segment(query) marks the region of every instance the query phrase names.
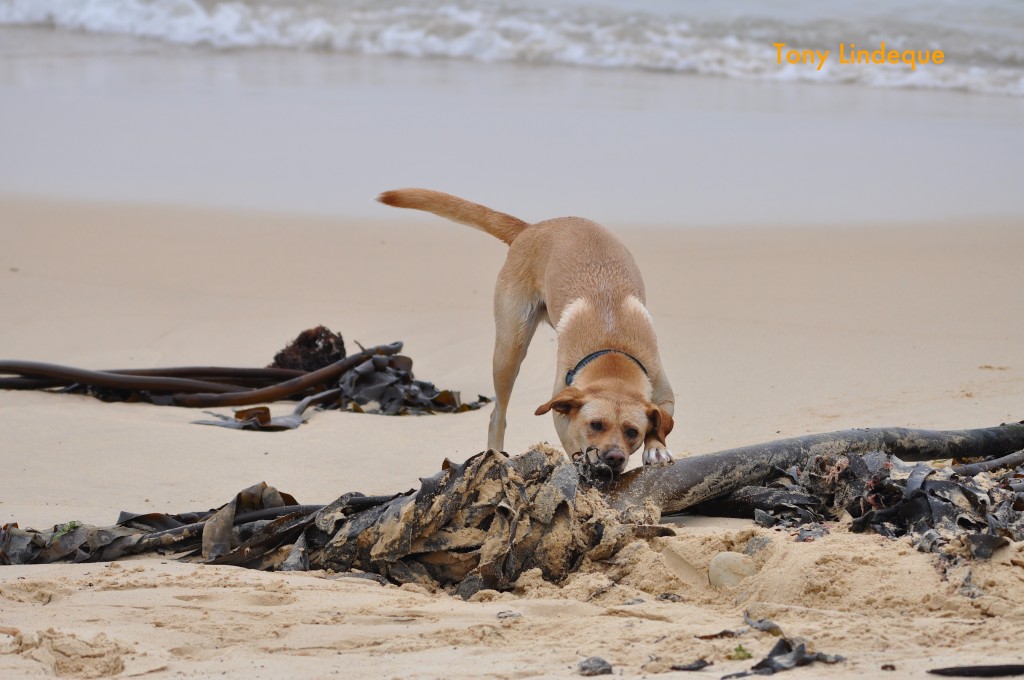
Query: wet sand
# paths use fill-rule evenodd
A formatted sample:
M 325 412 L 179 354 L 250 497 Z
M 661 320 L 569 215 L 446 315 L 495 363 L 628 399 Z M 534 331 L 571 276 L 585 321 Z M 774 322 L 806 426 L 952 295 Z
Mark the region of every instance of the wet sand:
M 1024 98 L 706 78 L 647 72 L 383 58 L 269 50 L 216 52 L 106 36 L 0 28 L 0 195 L 221 207 L 236 210 L 378 219 L 379 210 L 369 199 L 384 187 L 431 186 L 512 211 L 531 221 L 577 212 L 616 226 L 811 226 L 1024 216 L 1024 198 L 1016 181 L 1024 171 Z

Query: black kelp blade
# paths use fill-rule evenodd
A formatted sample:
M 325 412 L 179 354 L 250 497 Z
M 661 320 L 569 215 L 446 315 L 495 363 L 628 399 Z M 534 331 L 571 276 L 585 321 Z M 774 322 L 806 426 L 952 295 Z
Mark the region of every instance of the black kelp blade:
M 432 383 L 415 379 L 412 373 L 412 359 L 399 355 L 386 356 L 374 356 L 343 375 L 339 383 L 340 394 L 338 400 L 341 407 L 352 411 L 388 415 L 422 415 L 443 412 L 462 412 L 478 409 L 491 400 L 481 395 L 475 402 L 463 403 L 458 392 L 449 390 L 438 390 Z
M 780 638 L 765 658 L 751 668 L 755 671 L 770 670 L 774 672 L 779 672 L 806 665 L 816 662 L 820 662 L 828 664 L 834 664 L 845 660 L 842 656 L 808 652 L 803 642 L 796 642 L 787 638 Z
M 202 513 L 189 513 L 181 515 L 122 513 L 117 525 L 106 527 L 84 525 L 75 521 L 55 526 L 49 530 L 20 529 L 16 523 L 0 526 L 0 564 L 38 564 L 64 561 L 81 562 L 109 561 L 131 555 L 153 552 L 165 553 L 182 552 L 201 548 L 203 557 L 216 556 L 228 552 L 239 544 L 238 533 L 251 523 L 269 521 L 280 508 L 313 515 L 321 506 L 298 506 L 292 496 L 281 492 L 261 482 L 240 492 L 231 501 L 220 508 Z M 246 523 L 239 525 L 237 519 L 244 519 Z
M 817 662 L 828 664 L 834 664 L 846 660 L 842 656 L 825 654 L 818 652 L 808 652 L 805 642 L 784 637 L 779 639 L 764 659 L 755 664 L 749 671 L 744 671 L 723 676 L 723 680 L 727 678 L 740 678 L 755 675 L 770 675 Z

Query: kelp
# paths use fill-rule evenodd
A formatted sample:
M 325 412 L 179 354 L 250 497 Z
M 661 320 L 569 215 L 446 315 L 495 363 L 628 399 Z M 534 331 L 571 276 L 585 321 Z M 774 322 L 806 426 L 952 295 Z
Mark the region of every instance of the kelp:
M 331 331 L 326 327 L 321 325 L 302 332 L 284 348 L 277 353 L 268 368 L 286 369 L 310 372 L 324 368 L 346 357 L 346 349 L 342 336 Z
M 835 664 L 845 660 L 842 656 L 809 651 L 805 642 L 794 638 L 781 637 L 763 659 L 758 662 L 749 670 L 722 676 L 722 680 L 745 677 L 753 675 L 770 675 L 817 662 L 828 664 Z
M 323 506 L 299 506 L 293 497 L 261 482 L 241 491 L 227 503 L 213 510 L 188 512 L 178 514 L 152 513 L 141 514 L 122 512 L 114 525 L 103 527 L 87 525 L 75 521 L 59 524 L 47 531 L 21 530 L 16 523 L 0 527 L 0 564 L 31 564 L 58 562 L 86 562 L 109 561 L 147 552 L 196 554 L 211 557 L 227 552 L 226 548 L 236 536 L 241 536 L 280 517 L 314 512 Z
M 929 669 L 927 673 L 947 677 L 982 678 L 1013 677 L 1024 676 L 1024 664 L 999 664 L 997 665 L 983 665 L 952 667 Z
M 804 436 L 683 459 L 667 469 L 647 468 L 631 471 L 615 479 L 609 487 L 614 507 L 628 507 L 643 498 L 656 502 L 665 513 L 693 510 L 706 514 L 750 517 L 761 525 L 795 529 L 797 540 L 813 540 L 825 531 L 820 523 L 850 515 L 854 531 L 872 531 L 891 538 L 907 536 L 919 550 L 938 554 L 950 564 L 961 559 L 985 559 L 1010 540 L 1024 540 L 1024 423 L 1014 423 L 970 430 L 935 431 L 903 428 L 870 428 Z M 988 458 L 986 462 L 940 467 L 932 466 L 926 460 Z
M 577 568 L 584 558 L 605 560 L 634 538 L 673 534 L 671 529 L 657 525 L 657 513 L 644 515 L 612 511 L 597 490 L 581 485 L 578 471 L 570 459 L 555 449 L 537 449 L 512 459 L 493 451 L 481 453 L 458 465 L 446 461 L 440 474 L 423 480 L 419 492 L 397 499 L 381 510 L 379 516 L 350 517 L 329 507 L 323 512 L 318 526 L 327 542 L 307 535 L 311 566 L 341 570 L 353 568 L 378 573 L 394 581 L 451 587 L 465 598 L 482 589 L 508 590 L 523 571 L 538 567 L 548 580 L 559 581 Z
M 766 633 L 780 638 L 765 657 L 752 666 L 749 671 L 743 671 L 722 676 L 723 680 L 727 678 L 739 678 L 754 675 L 770 675 L 817 662 L 828 664 L 835 664 L 845 660 L 842 656 L 809 651 L 806 642 L 798 638 L 787 637 L 778 624 L 769 619 L 753 619 L 748 612 L 744 612 L 743 618 L 748 627 L 737 631 L 727 631 L 711 636 L 697 636 L 704 640 L 719 637 L 742 635 L 751 630 Z M 673 670 L 683 669 L 673 665 Z M 749 653 L 746 658 L 750 658 Z
M 305 412 L 312 405 L 388 415 L 417 415 L 474 410 L 491 401 L 483 396 L 472 402 L 462 402 L 458 391 L 437 389 L 432 383 L 413 378 L 411 358 L 400 355 L 402 342 L 376 346 L 346 357 L 343 339 L 322 325 L 302 332 L 277 354 L 267 368 L 202 367 L 176 367 L 160 369 L 120 369 L 96 371 L 40 362 L 0 361 L 0 373 L 16 377 L 0 378 L 0 388 L 47 390 L 84 394 L 106 401 L 142 401 L 156 404 L 198 408 L 249 406 L 286 399 L 303 401 L 291 414 L 272 418 L 267 407 L 240 410 L 233 418 L 211 413 L 217 420 L 202 420 L 197 423 L 243 429 L 278 431 L 298 427 L 312 415 Z
M 1024 479 L 1024 450 L 985 464 L 937 467 L 925 462 L 908 463 L 895 456 L 881 452 L 851 453 L 811 456 L 804 466 L 789 468 L 762 486 L 744 486 L 721 498 L 696 506 L 701 513 L 751 517 L 761 526 L 797 529 L 796 540 L 812 540 L 826 531 L 819 523 L 850 515 L 852 532 L 870 531 L 892 538 L 907 536 L 918 550 L 935 553 L 950 560 L 966 556 L 985 559 L 1009 541 L 1024 541 L 1024 494 L 1013 486 Z
M 16 524 L 0 528 L 0 562 L 11 564 L 106 561 L 144 552 L 184 553 L 210 563 L 280 570 L 328 569 L 376 574 L 394 583 L 417 583 L 468 597 L 482 589 L 509 590 L 523 572 L 537 567 L 548 580 L 561 581 L 585 560 L 607 559 L 633 539 L 673 534 L 672 529 L 657 524 L 657 511 L 623 513 L 611 509 L 597 490 L 582 483 L 574 462 L 558 450 L 538 448 L 513 459 L 492 450 L 478 454 L 458 465 L 446 460 L 438 474 L 421 480 L 420 489 L 390 496 L 369 496 L 348 492 L 327 506 L 299 506 L 292 497 L 262 483 L 245 489 L 228 503 L 207 513 L 123 515 L 113 527 L 55 525 L 50 531 L 21 530 Z
M 817 662 L 828 664 L 835 664 L 845 659 L 841 656 L 808 651 L 806 642 L 798 638 L 787 637 L 777 623 L 769 619 L 753 619 L 748 612 L 744 612 L 743 619 L 747 626 L 737 629 L 728 629 L 715 633 L 696 636 L 697 639 L 706 640 L 741 637 L 755 631 L 769 634 L 780 638 L 767 655 L 748 670 L 721 676 L 725 678 L 738 678 L 753 675 L 769 675 Z M 712 664 L 702 658 L 691 663 L 683 665 L 674 664 L 670 666 L 671 670 L 682 671 L 694 671 L 703 669 Z M 744 658 L 750 658 L 750 654 L 743 650 L 745 654 Z
M 834 517 L 844 512 L 854 516 L 854 530 L 870 528 L 887 536 L 909 535 L 919 547 L 956 559 L 985 558 L 1007 540 L 1024 540 L 1023 453 L 1016 452 L 1024 433 L 1024 425 L 1015 424 L 969 431 L 863 430 L 808 436 L 676 461 L 673 466 L 643 469 L 608 481 L 588 455 L 571 457 L 543 445 L 513 459 L 493 450 L 480 453 L 459 464 L 445 460 L 439 473 L 421 480 L 420 488 L 384 497 L 348 492 L 326 506 L 299 506 L 293 498 L 264 484 L 254 485 L 214 511 L 177 515 L 123 515 L 113 527 L 90 527 L 71 521 L 45 531 L 23 530 L 13 523 L 0 529 L 0 562 L 9 564 L 108 560 L 149 551 L 188 553 L 208 562 L 274 570 L 319 569 L 372 574 L 394 583 L 417 583 L 468 597 L 481 589 L 508 590 L 525 570 L 536 568 L 549 580 L 559 582 L 585 562 L 609 559 L 631 540 L 671 534 L 672 530 L 657 523 L 664 509 L 707 499 L 708 487 L 674 486 L 701 470 L 709 476 L 699 481 L 719 490 L 719 505 L 730 506 L 728 494 L 772 517 Z M 996 457 L 989 462 L 942 468 L 905 462 L 891 452 L 865 450 L 885 443 L 909 457 L 956 450 L 959 454 L 986 453 Z M 760 459 L 737 467 L 737 455 L 754 449 L 773 452 L 772 461 L 788 461 L 785 468 Z M 810 525 L 800 541 L 820 535 L 821 527 Z M 767 495 L 752 486 L 766 481 L 776 486 Z M 644 498 L 641 491 L 658 491 Z
M 804 468 L 814 459 L 829 460 L 850 453 L 882 452 L 908 462 L 969 458 L 1000 458 L 1024 449 L 1024 423 L 1005 423 L 995 427 L 946 431 L 905 428 L 862 428 L 790 438 L 681 459 L 666 467 L 646 466 L 629 471 L 615 478 L 607 488 L 616 507 L 627 507 L 648 501 L 657 504 L 665 514 L 680 512 L 725 495 L 746 486 L 761 486 L 793 467 Z
M 279 431 L 297 428 L 308 420 L 310 416 L 306 411 L 313 405 L 337 400 L 340 394 L 340 389 L 332 389 L 305 398 L 295 407 L 291 413 L 281 416 L 272 416 L 268 406 L 257 406 L 238 410 L 234 412 L 233 416 L 227 416 L 213 412 L 205 412 L 217 420 L 204 420 L 192 421 L 193 423 L 239 429 L 263 431 Z
M 341 408 L 354 411 L 390 415 L 418 415 L 439 412 L 462 412 L 478 409 L 483 405 L 490 402 L 489 398 L 479 394 L 477 401 L 465 403 L 461 401 L 459 393 L 451 390 L 439 390 L 431 382 L 414 379 L 412 372 L 412 360 L 405 356 L 393 355 L 389 356 L 375 356 L 342 375 L 340 381 L 338 403 Z

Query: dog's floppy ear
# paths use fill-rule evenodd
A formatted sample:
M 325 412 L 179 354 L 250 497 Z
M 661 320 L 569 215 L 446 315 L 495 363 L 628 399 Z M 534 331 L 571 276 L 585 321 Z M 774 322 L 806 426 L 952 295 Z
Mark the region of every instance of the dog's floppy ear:
M 647 412 L 648 418 L 648 435 L 654 433 L 658 441 L 664 444 L 668 435 L 672 430 L 674 426 L 674 422 L 672 416 L 663 409 L 658 408 L 652 404 L 649 407 Z
M 584 402 L 583 394 L 579 389 L 572 387 L 567 387 L 549 401 L 537 408 L 534 415 L 542 415 L 553 409 L 560 414 L 567 415 L 574 410 L 580 408 Z

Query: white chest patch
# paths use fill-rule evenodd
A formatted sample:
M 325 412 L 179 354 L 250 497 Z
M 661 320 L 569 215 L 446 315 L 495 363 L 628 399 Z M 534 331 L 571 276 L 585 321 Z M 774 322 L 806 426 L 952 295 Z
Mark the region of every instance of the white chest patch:
M 572 318 L 578 315 L 589 308 L 589 304 L 584 298 L 576 298 L 565 306 L 555 328 L 557 334 L 561 334 L 565 329 Z
M 640 299 L 634 295 L 630 295 L 625 299 L 624 304 L 627 308 L 642 315 L 647 321 L 647 322 L 653 326 L 653 320 L 649 311 Z

